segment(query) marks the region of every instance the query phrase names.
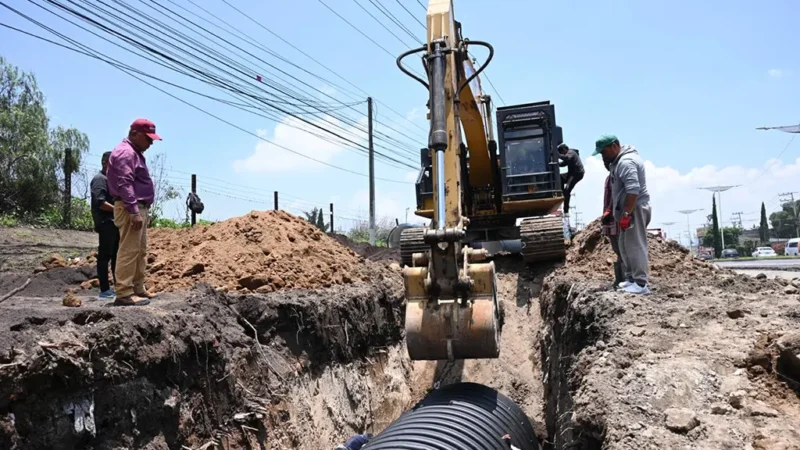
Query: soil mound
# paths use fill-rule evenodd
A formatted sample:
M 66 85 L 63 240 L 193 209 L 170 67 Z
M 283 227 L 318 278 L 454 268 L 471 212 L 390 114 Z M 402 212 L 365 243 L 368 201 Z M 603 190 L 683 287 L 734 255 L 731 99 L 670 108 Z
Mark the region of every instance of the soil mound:
M 355 252 L 339 243 L 306 221 L 282 211 L 253 211 L 249 214 L 211 225 L 179 230 L 153 229 L 149 236 L 149 287 L 156 291 L 172 291 L 189 287 L 199 282 L 204 282 L 227 291 L 266 293 L 282 289 L 315 289 L 371 280 L 381 276 L 381 269 L 368 264 Z
M 650 274 L 651 278 L 667 278 L 684 281 L 695 280 L 704 280 L 723 287 L 729 287 L 734 284 L 751 287 L 754 293 L 767 285 L 775 287 L 772 281 L 762 282 L 743 275 L 737 275 L 733 271 L 719 268 L 712 263 L 694 257 L 687 248 L 674 241 L 669 241 L 654 235 L 649 235 L 648 244 Z M 587 224 L 585 229 L 575 236 L 567 255 L 567 268 L 572 272 L 592 280 L 613 279 L 613 262 L 617 259 L 609 240 L 602 233 L 602 229 L 599 219 Z

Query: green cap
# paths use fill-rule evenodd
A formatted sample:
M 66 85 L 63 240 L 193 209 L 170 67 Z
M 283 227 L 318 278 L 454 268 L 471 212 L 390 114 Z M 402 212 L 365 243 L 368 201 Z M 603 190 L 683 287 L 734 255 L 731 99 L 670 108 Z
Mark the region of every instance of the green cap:
M 596 155 L 601 153 L 604 148 L 612 144 L 619 139 L 614 135 L 606 134 L 597 139 L 595 146 L 596 148 L 592 155 Z

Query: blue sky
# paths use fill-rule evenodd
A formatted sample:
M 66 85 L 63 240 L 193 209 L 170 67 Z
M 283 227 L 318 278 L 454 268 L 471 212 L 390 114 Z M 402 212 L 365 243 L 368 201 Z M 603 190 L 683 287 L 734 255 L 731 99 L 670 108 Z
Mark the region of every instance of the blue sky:
M 717 184 L 743 184 L 723 195 L 723 221 L 729 224 L 730 212 L 743 211 L 745 220 L 756 219 L 761 200 L 773 211 L 780 205 L 776 194 L 798 188 L 800 142 L 787 146 L 791 134 L 755 130 L 756 126 L 797 124 L 800 98 L 796 19 L 800 13 L 800 3 L 773 0 L 756 7 L 752 2 L 692 2 L 576 1 L 550 2 L 461 0 L 455 3 L 456 18 L 463 23 L 465 37 L 491 42 L 497 53 L 486 73 L 500 96 L 483 81 L 497 104 L 552 100 L 568 144 L 581 150 L 589 174 L 574 192 L 582 223 L 599 214 L 604 171 L 597 160 L 588 160 L 597 135 L 615 132 L 623 142 L 635 145 L 648 162 L 648 178 L 653 194 L 654 226 L 667 221 L 687 222 L 678 209 L 703 208 L 710 214 L 710 195 L 696 187 Z M 296 212 L 333 201 L 339 211 L 341 225 L 367 215 L 367 178 L 313 163 L 229 126 L 175 100 L 108 65 L 0 27 L 1 54 L 12 63 L 36 74 L 54 123 L 76 127 L 90 135 L 93 155 L 111 149 L 125 134 L 130 122 L 140 116 L 154 120 L 163 139 L 150 152 L 166 154 L 171 181 L 188 185 L 188 173 L 197 173 L 208 219 L 221 219 L 272 206 L 272 190 L 281 191 L 285 204 Z M 378 131 L 397 136 L 388 126 L 403 132 L 404 149 L 414 154 L 426 143 L 425 89 L 396 69 L 395 60 L 316 0 L 273 2 L 228 1 L 359 88 L 343 81 L 220 1 L 193 0 L 214 15 L 209 16 L 187 0 L 156 0 L 177 11 L 182 7 L 213 21 L 221 19 L 296 64 L 353 92 L 336 88 L 220 31 L 215 32 L 320 90 L 349 105 L 371 94 L 377 101 Z M 305 132 L 169 87 L 165 89 L 247 130 L 334 165 L 366 174 L 367 158 L 337 145 L 319 141 Z M 78 29 L 28 2 L 14 2 L 13 7 L 92 47 L 151 74 L 210 95 L 225 96 L 217 90 L 149 63 Z M 395 56 L 407 48 L 351 0 L 323 0 Z M 413 185 L 377 181 L 379 215 L 404 220 L 405 208 L 414 206 Z M 421 40 L 425 31 L 399 3 L 424 23 L 425 11 L 416 0 L 384 0 L 380 3 Z M 0 7 L 0 21 L 51 38 L 48 33 Z M 410 181 L 412 170 L 376 164 L 377 176 L 398 181 Z M 358 1 L 410 46 L 413 40 L 382 15 L 369 0 Z M 149 1 L 129 3 L 163 20 L 165 11 Z M 364 123 L 364 116 L 346 109 L 347 116 Z M 255 68 L 264 64 L 251 58 L 243 64 Z M 692 215 L 692 224 L 703 222 L 704 214 Z M 364 112 L 366 104 L 352 106 Z

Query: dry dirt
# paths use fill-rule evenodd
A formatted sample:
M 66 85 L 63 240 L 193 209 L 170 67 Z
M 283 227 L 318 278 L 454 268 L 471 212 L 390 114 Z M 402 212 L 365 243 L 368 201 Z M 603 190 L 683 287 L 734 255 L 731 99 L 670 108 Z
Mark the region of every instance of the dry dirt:
M 610 247 L 600 239 L 597 223 L 591 225 L 577 240 L 566 265 L 547 277 L 540 302 L 545 325 L 542 331 L 548 430 L 555 448 L 606 449 L 734 449 L 779 450 L 800 449 L 800 368 L 797 364 L 800 342 L 794 334 L 800 330 L 800 303 L 795 290 L 773 280 L 757 279 L 717 269 L 711 264 L 694 259 L 675 244 L 650 239 L 653 294 L 644 297 L 612 292 L 606 288 L 611 278 Z
M 21 272 L 31 272 L 40 265 L 42 260 L 55 253 L 60 254 L 65 258 L 85 256 L 97 247 L 98 239 L 96 233 L 68 230 L 49 229 L 34 227 L 0 227 L 0 272 L 16 271 Z

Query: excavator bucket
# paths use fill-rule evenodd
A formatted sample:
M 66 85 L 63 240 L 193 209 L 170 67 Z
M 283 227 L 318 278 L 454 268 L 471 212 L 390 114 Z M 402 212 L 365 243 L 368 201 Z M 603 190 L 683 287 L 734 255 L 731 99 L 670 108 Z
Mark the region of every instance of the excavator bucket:
M 496 291 L 496 276 L 494 262 L 469 264 L 468 273 L 474 282 L 472 292 L 464 299 L 430 299 L 425 291 L 425 283 L 428 273 L 427 267 L 406 267 L 404 271 L 407 297 L 405 324 L 407 349 L 411 360 L 448 360 L 497 358 L 499 354 L 499 312 Z

